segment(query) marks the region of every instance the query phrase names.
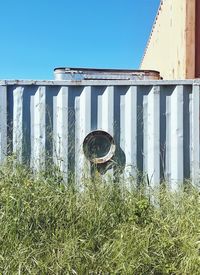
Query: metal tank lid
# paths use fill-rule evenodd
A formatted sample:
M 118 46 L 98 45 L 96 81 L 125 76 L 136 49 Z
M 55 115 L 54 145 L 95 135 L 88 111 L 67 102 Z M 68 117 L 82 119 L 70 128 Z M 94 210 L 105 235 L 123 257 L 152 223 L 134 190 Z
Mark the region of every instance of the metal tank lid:
M 82 68 L 60 67 L 54 69 L 54 73 L 56 81 L 57 80 L 157 80 L 161 79 L 160 74 L 158 71 L 150 70 L 143 70 L 121 69 L 115 69 L 83 68 Z

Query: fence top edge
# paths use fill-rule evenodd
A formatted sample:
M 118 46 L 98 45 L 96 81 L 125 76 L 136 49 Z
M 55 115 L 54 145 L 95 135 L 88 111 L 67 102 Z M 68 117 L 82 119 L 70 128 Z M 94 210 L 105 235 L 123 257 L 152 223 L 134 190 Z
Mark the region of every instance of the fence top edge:
M 154 86 L 163 86 L 167 85 L 168 86 L 173 85 L 171 86 L 184 85 L 200 85 L 200 79 L 193 79 L 189 80 L 85 80 L 77 81 L 61 80 L 63 81 L 57 80 L 0 80 L 0 86 L 19 85 L 27 85 L 46 86 L 147 86 L 145 85 Z

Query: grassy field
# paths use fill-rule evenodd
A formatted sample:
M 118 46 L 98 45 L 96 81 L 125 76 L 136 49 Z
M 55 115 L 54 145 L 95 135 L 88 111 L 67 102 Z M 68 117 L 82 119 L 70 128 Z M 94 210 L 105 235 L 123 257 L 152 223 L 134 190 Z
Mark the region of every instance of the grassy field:
M 80 192 L 72 180 L 67 186 L 63 185 L 60 175 L 53 169 L 36 177 L 27 169 L 18 165 L 14 168 L 11 160 L 5 166 L 0 168 L 0 274 L 146 274 L 186 274 L 191 275 L 200 274 L 200 196 L 198 191 L 188 185 L 186 190 L 173 194 L 163 189 L 159 194 L 154 193 L 154 199 L 159 198 L 160 205 L 153 205 L 145 195 L 142 189 L 136 190 L 134 183 L 131 189 L 127 189 L 124 181 L 104 183 L 98 176 L 94 181 L 88 180 L 84 182 L 84 187 Z

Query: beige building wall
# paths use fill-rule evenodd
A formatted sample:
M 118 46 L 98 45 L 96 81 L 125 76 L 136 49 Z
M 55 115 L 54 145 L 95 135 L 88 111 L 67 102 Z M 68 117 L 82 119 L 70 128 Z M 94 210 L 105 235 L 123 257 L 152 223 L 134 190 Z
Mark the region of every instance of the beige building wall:
M 158 70 L 163 78 L 164 79 L 182 79 L 186 78 L 186 63 L 187 59 L 186 54 L 187 51 L 186 46 L 187 42 L 186 35 L 187 30 L 186 29 L 187 21 L 186 17 L 187 9 L 187 1 L 191 0 L 163 0 L 161 3 L 146 49 L 141 65 L 141 69 L 154 70 Z

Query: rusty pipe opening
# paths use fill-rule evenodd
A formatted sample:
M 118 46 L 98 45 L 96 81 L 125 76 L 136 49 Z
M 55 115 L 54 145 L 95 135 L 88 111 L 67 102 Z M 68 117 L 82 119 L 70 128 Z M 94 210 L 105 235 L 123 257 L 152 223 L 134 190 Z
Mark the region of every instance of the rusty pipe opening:
M 113 157 L 116 148 L 115 143 L 113 138 L 110 134 L 105 131 L 101 130 L 95 130 L 97 131 L 93 131 L 86 136 L 83 142 L 83 150 L 86 157 L 89 160 L 93 163 L 98 164 L 102 164 L 107 162 Z

